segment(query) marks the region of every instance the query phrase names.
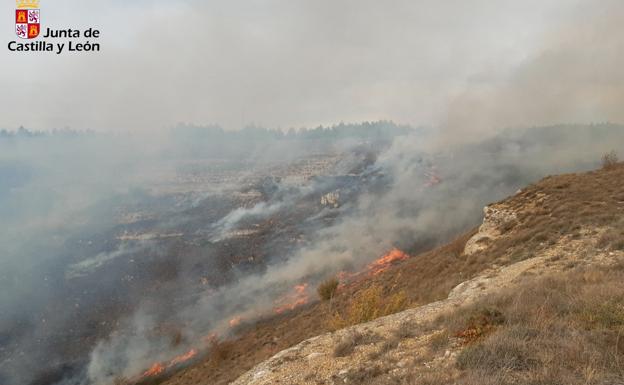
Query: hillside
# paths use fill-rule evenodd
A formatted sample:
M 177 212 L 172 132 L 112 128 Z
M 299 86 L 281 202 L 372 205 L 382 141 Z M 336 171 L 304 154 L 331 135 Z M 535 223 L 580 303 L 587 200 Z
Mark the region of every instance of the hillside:
M 619 341 L 624 328 L 624 166 L 614 165 L 597 171 L 548 177 L 519 191 L 514 196 L 486 207 L 483 225 L 446 245 L 424 253 L 409 253 L 411 257 L 379 273 L 340 287 L 332 301 L 318 302 L 251 326 L 241 326 L 235 339 L 214 344 L 212 352 L 194 365 L 167 378 L 153 381 L 173 385 L 202 383 L 223 384 L 236 380 L 234 384 L 326 384 L 343 383 L 400 384 L 478 383 L 565 384 L 611 384 L 624 382 L 624 343 Z

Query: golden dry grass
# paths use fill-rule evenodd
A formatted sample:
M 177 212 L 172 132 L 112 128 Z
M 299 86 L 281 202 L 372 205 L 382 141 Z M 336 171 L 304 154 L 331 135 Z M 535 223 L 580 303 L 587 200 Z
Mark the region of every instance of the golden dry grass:
M 382 287 L 378 285 L 373 285 L 357 293 L 356 295 L 346 308 L 336 310 L 329 319 L 328 325 L 331 330 L 335 330 L 373 320 L 380 317 L 398 312 L 407 308 L 409 303 L 405 292 L 401 291 L 394 293 L 385 293 Z
M 437 374 L 447 376 L 444 382 L 467 385 L 486 384 L 617 384 L 624 380 L 624 263 L 614 267 L 584 267 L 548 276 L 529 279 L 518 288 L 505 290 L 439 318 L 434 326 L 460 337 L 465 346 L 458 356 L 455 369 Z M 406 379 L 407 383 L 421 384 L 418 374 L 413 373 Z

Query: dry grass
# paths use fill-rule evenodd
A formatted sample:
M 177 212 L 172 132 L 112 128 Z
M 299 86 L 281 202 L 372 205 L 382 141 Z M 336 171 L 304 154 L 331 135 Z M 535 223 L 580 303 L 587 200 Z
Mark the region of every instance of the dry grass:
M 233 341 L 223 341 L 213 340 L 210 345 L 208 357 L 208 364 L 213 367 L 217 367 L 221 365 L 221 363 L 229 359 L 232 354 L 233 350 Z
M 418 323 L 405 321 L 400 323 L 398 327 L 392 331 L 392 335 L 398 339 L 401 340 L 401 339 L 412 338 L 416 336 L 422 332 L 422 327 Z
M 614 250 L 624 249 L 624 223 L 621 219 L 624 199 L 624 164 L 616 163 L 604 169 L 581 174 L 572 174 L 548 177 L 536 184 L 530 186 L 504 202 L 507 207 L 517 213 L 518 218 L 511 229 L 504 228 L 503 235 L 486 250 L 470 257 L 465 263 L 469 266 L 473 265 L 482 267 L 484 263 L 495 262 L 505 264 L 532 257 L 536 251 L 549 247 L 565 235 L 578 240 L 581 229 L 604 227 L 612 228 L 611 233 L 606 235 L 614 239 L 603 239 L 601 242 Z
M 610 250 L 624 250 L 624 229 L 609 229 L 599 238 L 597 243 L 597 247 Z
M 450 336 L 447 330 L 443 330 L 432 335 L 429 341 L 428 347 L 431 352 L 435 353 L 439 352 L 444 349 L 449 345 L 450 340 Z
M 328 301 L 332 299 L 335 295 L 339 285 L 339 280 L 335 276 L 324 281 L 318 286 L 317 291 L 320 299 L 324 301 Z
M 344 336 L 334 345 L 333 354 L 334 357 L 344 357 L 350 355 L 354 350 L 359 345 L 372 343 L 378 341 L 380 337 L 376 335 L 372 334 L 365 334 L 358 332 L 350 332 Z
M 362 335 L 358 333 L 351 333 L 341 339 L 334 347 L 333 352 L 333 357 L 344 357 L 350 355 L 358 344 L 362 337 Z
M 388 369 L 381 364 L 374 364 L 364 365 L 357 368 L 348 372 L 344 379 L 338 380 L 343 383 L 358 384 L 369 384 L 380 376 L 386 373 Z
M 486 307 L 483 307 L 472 310 L 467 320 L 463 322 L 462 326 L 453 330 L 453 334 L 457 337 L 463 340 L 464 343 L 470 343 L 475 341 L 490 333 L 498 326 L 504 323 L 505 319 L 503 314 L 498 309 Z
M 534 278 L 517 290 L 503 292 L 483 300 L 470 307 L 459 310 L 439 321 L 450 330 L 463 323 L 465 330 L 479 329 L 483 325 L 495 324 L 495 327 L 484 327 L 488 331 L 477 338 L 467 339 L 468 346 L 463 349 L 457 359 L 457 368 L 461 375 L 459 384 L 473 385 L 478 383 L 549 384 L 611 384 L 624 378 L 624 269 L 594 268 L 574 270 L 545 278 Z M 466 317 L 466 313 L 479 314 L 476 318 L 472 316 Z M 495 312 L 481 309 L 500 309 Z
M 358 293 L 355 297 L 343 311 L 337 311 L 330 316 L 329 323 L 330 329 L 337 330 L 345 327 L 362 323 L 403 310 L 408 306 L 408 299 L 404 292 L 399 292 L 390 294 L 384 293 L 382 286 L 374 285 Z

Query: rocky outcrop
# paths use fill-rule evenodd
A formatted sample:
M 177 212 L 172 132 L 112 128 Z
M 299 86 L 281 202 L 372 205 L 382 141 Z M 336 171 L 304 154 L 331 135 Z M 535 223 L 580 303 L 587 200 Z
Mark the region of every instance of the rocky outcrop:
M 333 191 L 322 196 L 320 201 L 321 205 L 330 207 L 335 208 L 339 207 L 339 203 L 340 195 L 339 191 Z
M 518 220 L 515 212 L 500 205 L 491 205 L 484 207 L 484 220 L 477 233 L 467 241 L 464 251 L 464 254 L 469 256 L 485 249 L 490 245 L 492 241 L 498 238 L 512 226 Z
M 250 370 L 231 384 L 236 385 L 303 384 L 328 384 L 359 383 L 358 378 L 369 375 L 369 371 L 381 371 L 387 376 L 399 378 L 409 370 L 441 368 L 455 363 L 455 357 L 461 349 L 461 344 L 451 344 L 447 350 L 431 355 L 431 341 L 442 331 L 422 329 L 417 326 L 425 324 L 444 313 L 475 301 L 488 294 L 497 292 L 506 287 L 512 287 L 531 276 L 566 270 L 572 264 L 607 264 L 613 262 L 614 254 L 605 251 L 586 253 L 596 243 L 596 232 L 585 231 L 577 238 L 566 236 L 547 248 L 540 250 L 534 257 L 506 266 L 492 266 L 474 278 L 460 284 L 454 288 L 446 299 L 408 310 L 334 332 L 325 334 L 309 339 L 281 352 Z M 489 209 L 488 218 L 484 223 L 484 230 L 495 231 L 494 223 L 503 223 L 514 216 Z M 354 338 L 359 335 L 357 345 L 348 356 L 335 356 L 335 347 L 342 341 Z M 413 333 L 405 333 L 406 328 L 417 331 Z M 402 331 L 402 337 L 397 339 L 397 331 Z

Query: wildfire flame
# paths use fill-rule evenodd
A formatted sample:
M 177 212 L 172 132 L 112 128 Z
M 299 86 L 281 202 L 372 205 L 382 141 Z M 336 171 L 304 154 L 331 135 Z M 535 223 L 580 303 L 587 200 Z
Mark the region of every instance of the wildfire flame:
M 293 292 L 286 295 L 278 299 L 276 302 L 278 306 L 274 308 L 274 313 L 281 314 L 287 311 L 293 310 L 298 307 L 308 303 L 309 299 L 309 296 L 307 292 L 308 283 L 305 283 L 294 286 Z
M 345 282 L 350 280 L 350 279 L 356 275 L 356 274 L 351 272 L 345 271 L 340 271 L 337 275 L 337 279 L 341 282 Z
M 179 364 L 189 360 L 194 357 L 197 353 L 197 349 L 191 349 L 186 353 L 182 355 L 176 357 L 170 361 L 168 367 L 171 367 Z
M 359 273 L 355 273 L 347 271 L 340 271 L 337 275 L 337 277 L 339 284 L 337 289 L 340 291 L 343 290 L 349 286 L 354 283 Z
M 346 282 L 352 281 L 363 274 L 368 274 L 374 276 L 386 271 L 396 262 L 408 259 L 409 255 L 396 248 L 392 248 L 388 253 L 369 264 L 365 270 L 358 273 L 354 273 L 343 271 L 338 274 L 338 278 L 342 285 Z M 275 301 L 276 306 L 273 310 L 278 314 L 293 310 L 298 307 L 307 304 L 309 300 L 308 283 L 303 283 L 294 286 L 291 292 L 286 294 Z M 167 362 L 159 362 L 155 363 L 140 376 L 143 378 L 157 376 L 169 369 L 181 364 L 195 357 L 198 353 L 197 349 L 192 349 L 183 354 L 173 358 Z M 214 331 L 203 338 L 204 342 L 208 344 L 213 343 L 217 340 L 218 336 Z M 237 316 L 229 320 L 229 326 L 232 327 L 238 326 L 243 320 L 241 316 Z
M 377 275 L 389 269 L 395 262 L 404 260 L 410 258 L 407 254 L 397 248 L 393 248 L 390 252 L 380 258 L 369 264 L 367 268 L 371 275 Z
M 168 369 L 183 363 L 195 357 L 198 353 L 196 349 L 192 349 L 187 352 L 181 355 L 175 357 L 168 362 L 164 363 L 159 362 L 155 363 L 146 371 L 142 375 L 142 377 L 150 377 L 159 375 Z
M 155 376 L 161 373 L 165 370 L 165 367 L 160 363 L 154 363 L 148 370 L 144 372 L 142 376 L 145 377 Z
M 229 320 L 229 326 L 232 328 L 237 326 L 241 324 L 242 320 L 242 318 L 241 316 L 237 316 Z
M 395 263 L 409 258 L 409 255 L 397 248 L 394 248 L 378 259 L 368 264 L 365 269 L 358 272 L 341 271 L 337 274 L 337 278 L 340 282 L 338 288 L 340 290 L 344 289 L 352 285 L 356 282 L 360 280 L 375 276 L 386 271 Z

